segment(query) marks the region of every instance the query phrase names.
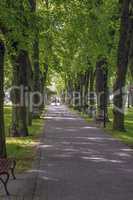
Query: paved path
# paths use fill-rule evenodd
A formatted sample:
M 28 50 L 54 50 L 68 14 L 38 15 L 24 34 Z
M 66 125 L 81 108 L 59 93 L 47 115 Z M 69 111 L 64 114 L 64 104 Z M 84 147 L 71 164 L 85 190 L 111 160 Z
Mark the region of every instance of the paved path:
M 63 106 L 59 107 L 49 107 L 46 126 L 45 129 L 45 136 L 42 141 L 41 148 L 41 154 L 40 171 L 37 183 L 36 194 L 42 200 L 133 200 L 133 152 L 126 146 L 117 141 L 96 128 L 92 127 L 82 119 L 74 114 L 71 114 L 66 107 Z
M 86 122 L 75 114 L 71 113 L 65 106 L 54 107 L 50 106 L 48 110 L 47 118 L 44 135 L 42 137 L 36 164 L 34 169 L 31 171 L 32 177 L 25 188 L 27 189 L 25 194 L 32 194 L 30 199 L 37 200 L 133 200 L 133 151 L 123 144 L 102 132 L 99 128 L 92 127 Z M 30 196 L 26 199 L 29 200 Z

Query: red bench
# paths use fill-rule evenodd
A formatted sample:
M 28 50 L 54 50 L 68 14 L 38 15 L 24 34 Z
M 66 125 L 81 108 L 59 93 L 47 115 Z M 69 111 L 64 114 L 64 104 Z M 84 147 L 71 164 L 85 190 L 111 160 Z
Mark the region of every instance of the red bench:
M 4 185 L 4 189 L 5 189 L 7 195 L 10 195 L 7 188 L 7 184 L 9 180 L 10 174 L 10 172 L 14 180 L 15 179 L 16 179 L 14 172 L 16 164 L 16 161 L 11 159 L 1 158 L 0 161 L 0 180 L 3 185 Z

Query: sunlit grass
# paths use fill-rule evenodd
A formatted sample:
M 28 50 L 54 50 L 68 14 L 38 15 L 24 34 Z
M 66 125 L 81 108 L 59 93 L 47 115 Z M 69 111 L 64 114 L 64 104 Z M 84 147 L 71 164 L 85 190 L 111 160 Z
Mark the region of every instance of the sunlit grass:
M 94 120 L 88 116 L 89 115 L 83 112 L 80 112 L 81 117 L 82 117 L 89 123 L 90 123 Z
M 119 139 L 123 142 L 131 146 L 133 146 L 133 108 L 131 108 L 127 109 L 126 113 L 125 114 L 125 125 L 126 131 L 124 132 L 117 131 L 112 129 L 113 125 L 113 116 L 112 107 L 110 107 L 109 110 L 109 116 L 110 122 L 106 124 L 107 128 L 106 126 L 105 131 L 106 132 L 110 134 L 114 137 Z M 89 123 L 94 123 L 94 119 L 90 118 L 88 115 L 83 113 L 84 112 L 74 111 L 82 117 Z M 73 111 L 75 110 L 71 108 L 71 111 Z
M 91 123 L 93 119 L 89 117 L 88 116 L 86 113 L 82 112 L 77 110 L 72 107 L 70 107 L 68 108 L 72 111 L 71 112 L 77 113 L 76 114 L 81 116 L 82 117 L 88 122 L 90 123 L 90 121 Z
M 110 121 L 107 125 L 107 128 L 105 130 L 111 134 L 114 136 L 112 137 L 115 137 L 119 139 L 125 143 L 132 146 L 133 144 L 133 108 L 129 108 L 126 113 L 125 116 L 125 125 L 126 131 L 124 132 L 117 131 L 112 129 L 113 117 L 112 108 L 109 108 L 109 115 Z
M 8 157 L 15 158 L 17 161 L 17 171 L 20 172 L 30 169 L 32 165 L 32 161 L 34 160 L 36 153 L 36 147 L 38 143 L 40 134 L 41 134 L 44 121 L 43 119 L 35 119 L 33 120 L 33 124 L 30 128 L 29 126 L 29 132 L 30 136 L 26 137 L 18 138 L 8 137 L 9 135 L 9 127 L 11 124 L 11 107 L 5 107 L 5 125 L 6 135 L 7 151 Z

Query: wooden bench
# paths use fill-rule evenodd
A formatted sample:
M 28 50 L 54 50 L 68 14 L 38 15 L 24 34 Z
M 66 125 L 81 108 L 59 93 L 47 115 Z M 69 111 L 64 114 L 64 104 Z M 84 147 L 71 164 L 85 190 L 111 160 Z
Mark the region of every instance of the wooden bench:
M 1 158 L 0 161 L 0 180 L 4 187 L 5 191 L 7 195 L 10 195 L 7 188 L 7 184 L 9 180 L 10 174 L 10 172 L 14 180 L 15 179 L 16 179 L 14 172 L 16 164 L 16 161 L 11 159 Z

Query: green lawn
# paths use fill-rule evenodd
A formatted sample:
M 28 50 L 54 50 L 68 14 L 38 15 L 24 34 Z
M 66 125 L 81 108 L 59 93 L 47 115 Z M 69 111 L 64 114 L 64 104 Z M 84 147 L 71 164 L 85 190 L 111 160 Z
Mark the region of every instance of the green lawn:
M 113 130 L 112 131 L 112 127 L 113 115 L 111 107 L 109 110 L 109 115 L 110 121 L 107 125 L 107 128 L 105 130 L 110 133 L 115 137 L 121 140 L 125 143 L 129 145 L 133 146 L 133 108 L 128 109 L 128 111 L 126 113 L 125 118 L 125 122 L 126 132 L 121 132 Z
M 29 127 L 29 130 L 30 136 L 25 138 L 16 138 L 8 137 L 9 129 L 9 127 L 11 123 L 11 107 L 6 106 L 5 109 L 5 127 L 7 138 L 6 136 L 7 148 L 8 157 L 15 158 L 17 161 L 17 171 L 20 172 L 24 171 L 31 168 L 32 162 L 34 160 L 36 152 L 36 147 L 39 141 L 39 137 L 42 131 L 43 123 L 44 125 L 44 120 L 42 119 L 35 119 L 34 118 L 32 127 Z
M 110 134 L 114 137 L 119 139 L 123 142 L 133 147 L 133 108 L 128 109 L 125 116 L 125 122 L 126 132 L 121 132 L 113 130 L 112 127 L 113 117 L 112 108 L 109 108 L 109 115 L 110 121 L 111 122 L 107 123 L 107 128 L 106 126 L 105 131 L 109 134 Z M 76 113 L 81 115 L 81 117 L 82 117 L 89 123 L 93 123 L 93 119 L 88 117 L 88 115 L 83 113 L 84 112 L 80 112 L 73 110 L 75 109 L 70 109 L 75 112 L 76 112 Z

